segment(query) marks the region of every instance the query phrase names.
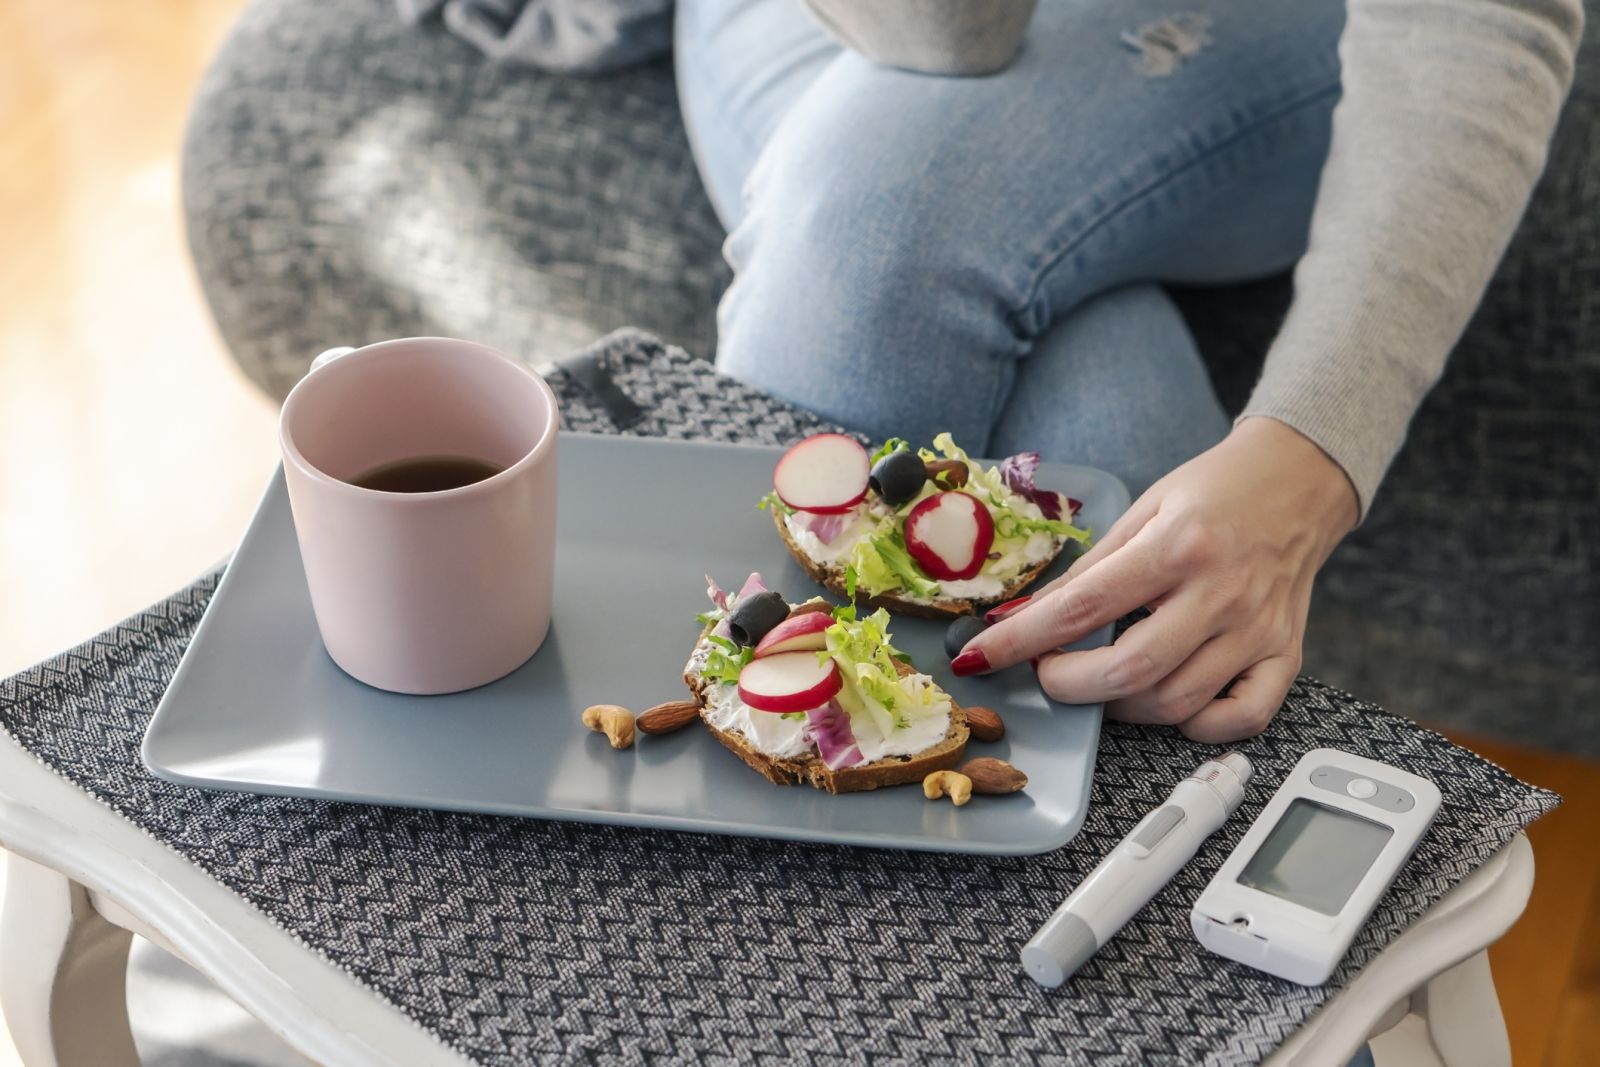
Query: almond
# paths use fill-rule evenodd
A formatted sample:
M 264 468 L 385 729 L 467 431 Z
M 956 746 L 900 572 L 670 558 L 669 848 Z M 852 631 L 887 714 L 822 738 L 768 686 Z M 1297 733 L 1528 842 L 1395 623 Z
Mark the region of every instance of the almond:
M 679 700 L 659 704 L 648 709 L 639 715 L 635 724 L 637 728 L 645 733 L 653 735 L 661 735 L 674 732 L 687 726 L 699 717 L 699 706 L 695 701 Z
M 789 614 L 789 618 L 811 613 L 831 613 L 834 605 L 821 598 L 814 598 L 792 607 Z
M 993 758 L 985 757 L 969 761 L 959 768 L 959 772 L 969 778 L 974 792 L 980 794 L 1007 794 L 1022 790 L 1027 784 L 1028 780 L 1025 774 L 1007 762 Z
M 972 736 L 980 741 L 991 742 L 1000 740 L 1004 736 L 1005 728 L 1002 718 L 991 708 L 980 706 L 970 706 L 964 708 L 967 722 Z
M 966 464 L 958 460 L 945 460 L 928 461 L 925 465 L 928 477 L 931 481 L 941 474 L 945 475 L 945 484 L 952 488 L 960 488 L 968 484 L 969 472 Z

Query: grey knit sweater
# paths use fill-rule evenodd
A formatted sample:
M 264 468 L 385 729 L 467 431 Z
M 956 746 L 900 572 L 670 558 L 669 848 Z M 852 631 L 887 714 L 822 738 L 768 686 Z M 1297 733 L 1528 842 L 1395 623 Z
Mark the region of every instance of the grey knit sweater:
M 1295 271 L 1295 299 L 1243 415 L 1275 417 L 1305 434 L 1340 464 L 1354 485 L 1364 517 L 1418 405 L 1435 382 L 1482 294 L 1541 171 L 1560 106 L 1570 85 L 1583 16 L 1580 0 L 1348 0 L 1348 19 L 1340 46 L 1343 89 L 1313 217 L 1309 248 Z M 945 74 L 980 74 L 1005 65 L 1021 37 L 1035 0 L 805 0 L 822 23 L 845 44 L 883 63 Z

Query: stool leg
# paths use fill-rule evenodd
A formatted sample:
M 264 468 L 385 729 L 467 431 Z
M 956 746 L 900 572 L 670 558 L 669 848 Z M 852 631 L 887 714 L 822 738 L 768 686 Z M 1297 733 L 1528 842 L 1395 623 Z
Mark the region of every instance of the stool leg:
M 125 984 L 131 934 L 107 922 L 93 909 L 86 890 L 58 872 L 8 853 L 4 914 L 0 919 L 0 1005 L 24 1067 L 137 1067 L 139 1062 L 127 1016 Z
M 1438 975 L 1413 997 L 1413 1009 L 1426 1020 L 1431 1041 L 1446 1067 L 1510 1067 L 1512 1061 L 1508 1035 L 1490 969 L 1487 951 L 1482 951 Z

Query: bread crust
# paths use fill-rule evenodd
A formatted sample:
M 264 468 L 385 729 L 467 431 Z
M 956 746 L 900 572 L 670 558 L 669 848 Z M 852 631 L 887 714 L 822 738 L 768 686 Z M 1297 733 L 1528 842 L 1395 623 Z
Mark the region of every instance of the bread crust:
M 857 602 L 871 609 L 882 607 L 893 614 L 932 619 L 950 619 L 964 615 L 972 615 L 1017 597 L 1051 565 L 1066 545 L 1062 544 L 1052 555 L 1021 572 L 994 597 L 983 599 L 949 599 L 927 602 L 904 599 L 894 594 L 875 596 L 857 596 Z M 843 566 L 825 565 L 811 558 L 793 537 L 780 510 L 773 507 L 773 519 L 779 535 L 792 555 L 812 579 L 841 597 L 848 599 Z
M 963 709 L 952 698 L 949 728 L 943 740 L 911 757 L 891 757 L 836 770 L 829 769 L 815 752 L 788 758 L 776 757 L 754 748 L 741 735 L 715 727 L 707 716 L 707 683 L 698 675 L 686 670 L 684 679 L 700 707 L 701 721 L 715 738 L 750 767 L 769 781 L 779 785 L 809 785 L 836 795 L 920 782 L 933 771 L 955 768 L 964 757 L 970 733 Z M 916 673 L 914 667 L 901 663 L 897 665 L 902 675 Z

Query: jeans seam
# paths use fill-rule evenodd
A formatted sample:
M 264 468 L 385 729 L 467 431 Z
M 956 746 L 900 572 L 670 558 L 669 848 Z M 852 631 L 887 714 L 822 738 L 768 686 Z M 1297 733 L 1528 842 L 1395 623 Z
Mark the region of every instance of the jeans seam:
M 1209 145 L 1181 164 L 1165 171 L 1095 215 L 1059 247 L 1042 253 L 1024 298 L 1007 311 L 1010 321 L 1018 325 L 1025 321 L 1029 311 L 1036 303 L 1047 278 L 1067 256 L 1106 225 L 1160 189 L 1204 166 L 1225 150 L 1276 123 L 1342 92 L 1338 81 L 1293 99 L 1255 121 L 1243 125 Z M 1056 233 L 1073 229 L 1070 215 Z M 1018 330 L 1012 331 L 1020 335 L 1036 336 L 1039 331 Z M 1119 286 L 1138 279 L 1119 281 Z

